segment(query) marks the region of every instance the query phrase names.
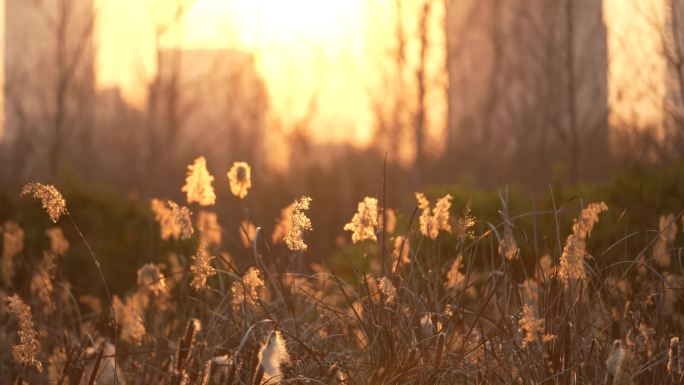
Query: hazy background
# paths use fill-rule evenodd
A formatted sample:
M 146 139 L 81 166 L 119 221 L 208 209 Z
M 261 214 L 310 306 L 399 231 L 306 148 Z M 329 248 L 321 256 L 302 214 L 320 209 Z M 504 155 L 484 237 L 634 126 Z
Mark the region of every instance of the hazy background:
M 40 221 L 19 209 L 18 190 L 26 181 L 52 182 L 64 191 L 72 211 L 81 213 L 82 228 L 91 233 L 98 253 L 132 262 L 159 256 L 152 240 L 154 223 L 146 205 L 153 196 L 184 201 L 180 191 L 187 164 L 200 155 L 206 156 L 218 195 L 216 208 L 222 225 L 232 232 L 246 216 L 269 231 L 282 208 L 302 194 L 313 196 L 312 217 L 316 236 L 310 241 L 312 259 L 328 256 L 340 243 L 341 230 L 364 195 L 381 196 L 384 156 L 388 206 L 398 208 L 407 218 L 415 207 L 412 191 L 456 192 L 456 208 L 474 196 L 475 210 L 495 212 L 494 188 L 510 184 L 520 191 L 521 203 L 511 210 L 530 210 L 550 189 L 567 198 L 580 189 L 629 195 L 632 203 L 648 198 L 661 208 L 677 196 L 682 179 L 679 166 L 684 148 L 683 2 L 676 0 L 347 0 L 343 1 L 283 0 L 4 0 L 2 36 L 3 126 L 0 146 L 0 220 Z M 247 161 L 253 168 L 254 187 L 243 203 L 230 195 L 225 175 L 233 161 Z M 641 189 L 649 180 L 655 190 Z
M 56 176 L 63 166 L 84 174 L 72 159 L 78 151 L 98 176 L 113 177 L 123 169 L 132 190 L 141 188 L 121 161 L 139 171 L 147 163 L 167 163 L 167 172 L 198 154 L 206 154 L 214 166 L 243 157 L 270 173 L 288 174 L 294 168 L 316 164 L 326 165 L 348 145 L 384 154 L 404 168 L 422 169 L 425 162 L 438 161 L 452 177 L 459 176 L 479 185 L 521 181 L 543 187 L 555 173 L 572 182 L 598 177 L 623 160 L 651 161 L 677 155 L 680 83 L 680 1 L 607 0 L 603 1 L 405 0 L 344 1 L 128 0 L 6 0 L 4 7 L 4 108 L 3 151 L 10 165 L 2 175 L 8 183 Z M 103 154 L 102 142 L 112 151 L 119 145 L 134 157 L 116 160 Z M 423 178 L 426 169 L 414 172 Z

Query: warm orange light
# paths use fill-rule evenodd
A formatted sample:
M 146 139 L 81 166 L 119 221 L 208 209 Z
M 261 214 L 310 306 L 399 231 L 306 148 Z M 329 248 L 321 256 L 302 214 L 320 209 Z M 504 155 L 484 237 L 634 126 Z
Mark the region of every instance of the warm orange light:
M 645 0 L 607 0 L 604 4 L 605 21 L 608 29 L 609 75 L 610 123 L 618 126 L 623 122 L 629 122 L 647 126 L 651 125 L 660 126 L 663 118 L 663 101 L 666 91 L 666 62 L 662 53 L 662 29 L 664 25 L 665 13 L 664 3 Z
M 231 48 L 253 53 L 258 71 L 266 82 L 270 97 L 269 114 L 286 130 L 313 113 L 308 122 L 314 140 L 325 141 L 348 140 L 358 144 L 367 144 L 372 138 L 372 131 L 376 123 L 374 107 L 377 98 L 385 96 L 385 102 L 392 102 L 387 97 L 392 77 L 395 23 L 395 0 L 355 0 L 333 1 L 309 0 L 257 0 L 249 1 L 227 0 L 196 0 L 188 10 L 180 26 L 166 35 L 161 44 L 195 48 Z M 154 32 L 157 24 L 172 18 L 176 1 L 146 0 L 141 7 L 140 0 L 99 0 L 100 85 L 122 85 L 129 98 L 145 103 L 145 84 L 154 74 Z M 434 6 L 431 36 L 432 43 L 430 71 L 434 74 L 443 69 L 443 7 Z M 437 89 L 430 97 L 429 126 L 433 133 L 443 128 L 444 112 L 443 89 Z M 420 2 L 405 2 L 404 10 L 407 34 L 415 37 Z M 418 51 L 415 42 L 407 46 L 410 65 L 416 64 Z

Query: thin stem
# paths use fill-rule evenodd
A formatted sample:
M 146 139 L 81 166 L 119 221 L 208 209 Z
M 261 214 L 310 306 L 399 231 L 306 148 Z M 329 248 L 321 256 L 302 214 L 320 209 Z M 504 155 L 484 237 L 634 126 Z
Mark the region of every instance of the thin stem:
M 112 302 L 112 296 L 108 286 L 101 268 L 101 264 L 96 257 L 88 241 L 87 241 L 79 227 L 74 220 L 70 213 L 67 210 L 67 216 L 86 246 L 91 256 L 95 266 L 97 269 L 104 287 L 110 303 Z
M 99 261 L 96 257 L 90 245 L 77 224 L 71 215 L 69 211 L 66 211 L 67 216 L 87 248 L 97 269 L 109 300 L 112 319 L 114 329 L 114 333 L 113 337 L 115 349 L 114 356 L 114 385 L 116 385 L 118 380 L 117 369 L 117 361 L 116 356 L 118 353 L 118 340 L 117 336 L 118 330 L 118 326 L 116 322 L 116 312 L 113 303 L 113 299 L 109 288 L 106 281 Z

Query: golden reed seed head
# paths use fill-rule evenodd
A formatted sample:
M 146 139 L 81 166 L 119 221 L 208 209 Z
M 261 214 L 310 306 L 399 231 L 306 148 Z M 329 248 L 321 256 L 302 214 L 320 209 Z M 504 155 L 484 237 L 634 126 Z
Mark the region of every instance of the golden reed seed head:
M 472 214 L 471 211 L 472 200 L 469 199 L 466 203 L 463 210 L 462 216 L 460 216 L 456 222 L 456 227 L 453 232 L 459 239 L 471 238 L 475 237 L 473 226 L 474 227 L 476 223 L 475 218 Z
M 180 206 L 173 201 L 169 200 L 167 204 L 171 210 L 175 225 L 178 229 L 179 237 L 181 239 L 188 239 L 193 235 L 194 231 L 191 218 L 192 214 L 188 208 L 184 206 Z
M 170 200 L 164 202 L 156 198 L 151 200 L 150 206 L 160 227 L 160 234 L 162 239 L 166 240 L 170 238 L 179 239 L 189 239 L 194 232 L 191 219 L 192 213 L 187 207 L 181 206 Z
M 285 237 L 285 241 L 288 247 L 292 251 L 306 251 L 308 247 L 302 238 L 305 230 L 311 231 L 312 227 L 311 220 L 307 217 L 305 213 L 310 207 L 311 197 L 304 196 L 294 201 L 291 219 L 292 227 Z
M 452 197 L 449 193 L 437 201 L 434 208 L 430 211 L 430 203 L 422 193 L 416 191 L 415 195 L 419 206 L 422 212 L 419 218 L 420 230 L 423 235 L 433 240 L 437 238 L 440 230 L 451 232 L 451 226 L 449 222 L 449 210 L 451 206 Z
M 534 308 L 524 303 L 519 323 L 519 328 L 520 332 L 525 334 L 523 340 L 523 346 L 525 346 L 536 341 L 538 337 L 542 335 L 544 330 L 543 325 L 545 320 L 536 318 L 535 315 Z
M 430 207 L 430 203 L 422 193 L 416 192 L 415 195 L 418 202 L 418 206 L 422 211 L 420 217 L 419 216 L 420 231 L 424 236 L 429 237 L 433 239 L 437 237 L 432 238 L 432 234 L 436 234 L 430 226 L 432 219 Z M 438 231 L 436 232 L 438 235 Z
M 112 305 L 114 309 L 116 321 L 120 329 L 121 339 L 129 344 L 139 345 L 146 333 L 145 326 L 143 320 L 144 311 L 149 303 L 149 299 L 146 293 L 142 291 L 137 291 L 130 295 L 122 302 L 118 296 L 114 295 L 112 299 Z
M 19 344 L 13 346 L 12 355 L 15 362 L 21 365 L 33 366 L 41 373 L 43 369 L 42 364 L 36 357 L 36 355 L 40 349 L 40 345 L 36 337 L 37 333 L 34 328 L 33 318 L 30 307 L 26 304 L 16 294 L 7 298 L 9 310 L 15 317 L 18 321 L 19 325 L 19 329 L 17 333 L 19 337 Z
M 451 227 L 449 221 L 450 213 L 449 215 L 449 210 L 451 206 L 453 198 L 449 193 L 436 202 L 435 206 L 433 209 L 433 219 L 434 225 L 437 229 L 446 231 L 447 232 L 451 232 Z
M 164 201 L 154 198 L 150 202 L 150 207 L 155 216 L 155 220 L 159 223 L 160 229 L 160 234 L 162 239 L 167 240 L 171 238 L 179 239 L 180 235 L 180 229 L 177 225 L 176 227 L 175 218 L 172 211 Z
M 586 274 L 584 265 L 585 247 L 585 242 L 574 234 L 570 234 L 567 238 L 560 260 L 560 265 L 558 275 L 561 280 L 564 284 L 568 284 L 571 280 L 586 281 Z
M 22 189 L 21 196 L 30 195 L 35 199 L 40 199 L 43 207 L 46 211 L 53 222 L 56 223 L 62 215 L 66 214 L 66 203 L 60 192 L 52 185 L 47 185 L 39 183 L 28 183 Z
M 166 284 L 164 275 L 156 264 L 148 263 L 139 268 L 137 272 L 137 283 L 139 287 L 150 292 L 155 295 L 159 295 L 166 292 Z
M 465 280 L 465 275 L 461 272 L 463 256 L 459 254 L 452 264 L 447 274 L 446 284 L 446 288 L 450 290 L 461 290 Z
M 53 281 L 56 275 L 57 271 L 56 255 L 50 252 L 44 252 L 44 256 L 39 265 L 37 270 L 32 277 L 30 284 L 32 294 L 38 298 L 43 306 L 42 311 L 43 309 L 44 314 L 51 315 L 56 309 L 56 305 L 54 299 L 53 299 L 54 287 Z
M 581 211 L 580 220 L 574 219 L 573 224 L 573 232 L 579 239 L 584 240 L 589 236 L 594 226 L 599 220 L 599 214 L 608 210 L 608 206 L 603 202 L 596 203 L 591 203 Z
M 380 224 L 378 217 L 377 198 L 365 197 L 363 201 L 358 203 L 357 210 L 350 223 L 347 223 L 344 227 L 344 231 L 352 231 L 352 241 L 355 243 L 366 240 L 377 241 L 376 231 Z
M 191 287 L 197 291 L 207 288 L 207 279 L 216 274 L 216 270 L 211 265 L 211 261 L 213 257 L 209 255 L 206 245 L 200 244 L 193 258 L 193 261 L 190 269 L 192 274 Z
M 516 259 L 519 255 L 519 249 L 516 241 L 512 231 L 511 225 L 507 221 L 504 228 L 504 234 L 503 238 L 499 241 L 498 250 L 499 254 L 503 256 L 510 261 Z
M 599 221 L 599 214 L 608 210 L 607 205 L 602 202 L 589 204 L 581 213 L 579 220 L 575 219 L 572 227 L 574 232 L 568 236 L 560 260 L 560 265 L 558 275 L 562 282 L 566 285 L 572 280 L 586 281 L 586 273 L 584 265 L 584 258 L 586 254 L 586 240 L 590 234 L 594 226 Z
M 272 235 L 272 242 L 277 243 L 283 241 L 292 228 L 292 215 L 294 211 L 294 202 L 281 210 L 280 217 L 274 228 Z
M 209 245 L 220 246 L 222 241 L 222 235 L 221 228 L 218 222 L 217 214 L 212 212 L 201 210 L 198 214 L 197 225 L 200 235 L 200 242 Z
M 50 240 L 50 250 L 54 255 L 59 256 L 64 256 L 68 250 L 70 245 L 69 241 L 65 238 L 62 229 L 58 227 L 53 227 L 46 229 L 45 234 Z
M 229 184 L 232 194 L 241 199 L 247 196 L 248 190 L 252 187 L 251 178 L 251 167 L 245 162 L 235 162 L 227 174 Z
M 13 260 L 24 248 L 24 231 L 16 222 L 8 221 L 2 227 L 3 244 L 2 257 L 0 264 L 0 271 L 2 279 L 8 287 L 10 285 L 14 274 L 14 265 Z
M 206 165 L 206 160 L 202 155 L 195 160 L 193 164 L 189 165 L 184 187 L 183 185 L 181 191 L 186 193 L 188 203 L 197 202 L 200 206 L 214 205 L 216 198 L 212 184 L 214 178 L 209 172 Z
M 265 282 L 259 269 L 251 266 L 245 273 L 240 280 L 236 280 L 231 287 L 232 304 L 236 312 L 244 304 L 254 307 L 258 305 L 260 296 L 258 292 L 264 288 Z
M 389 278 L 383 276 L 377 280 L 377 284 L 380 292 L 382 293 L 384 300 L 387 305 L 392 304 L 395 300 L 397 293 L 395 286 Z
M 48 359 L 47 370 L 47 374 L 48 378 L 55 379 L 60 377 L 62 373 L 62 368 L 67 360 L 67 355 L 63 347 L 59 346 L 54 346 L 51 354 Z

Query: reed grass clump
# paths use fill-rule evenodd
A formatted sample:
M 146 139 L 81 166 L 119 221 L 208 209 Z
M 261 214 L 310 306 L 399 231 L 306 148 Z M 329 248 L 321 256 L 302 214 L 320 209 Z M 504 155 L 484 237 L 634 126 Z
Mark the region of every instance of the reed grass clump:
M 312 199 L 304 195 L 285 207 L 272 223 L 260 223 L 245 195 L 259 189 L 247 165 L 236 164 L 228 174 L 229 186 L 214 192 L 204 158 L 198 158 L 189 168 L 184 187 L 189 206 L 184 207 L 170 200 L 153 199 L 149 206 L 155 237 L 150 250 L 141 250 L 136 274 L 126 278 L 135 284 L 127 290 L 111 293 L 104 273 L 94 287 L 71 286 L 62 266 L 84 245 L 100 273 L 113 267 L 97 262 L 98 248 L 91 246 L 52 188 L 36 184 L 26 190 L 42 199 L 53 222 L 68 214 L 81 241 L 77 244 L 67 228 L 24 229 L 11 219 L 2 226 L 3 240 L 0 326 L 0 383 L 70 384 L 253 385 L 276 384 L 553 384 L 684 384 L 680 340 L 684 326 L 684 278 L 682 272 L 680 214 L 667 214 L 643 224 L 649 231 L 629 229 L 615 239 L 605 235 L 622 229 L 622 219 L 610 215 L 622 208 L 600 202 L 583 205 L 576 199 L 528 213 L 511 204 L 504 193 L 492 216 L 480 215 L 471 198 L 443 192 L 433 205 L 422 192 L 406 198 L 413 205 L 406 210 L 384 208 L 383 197 L 361 197 L 347 224 L 337 224 L 339 258 L 306 254 L 309 240 L 316 240 L 316 216 L 309 217 Z M 220 206 L 211 211 L 204 207 L 215 203 L 218 194 L 225 194 L 244 208 L 225 217 Z

